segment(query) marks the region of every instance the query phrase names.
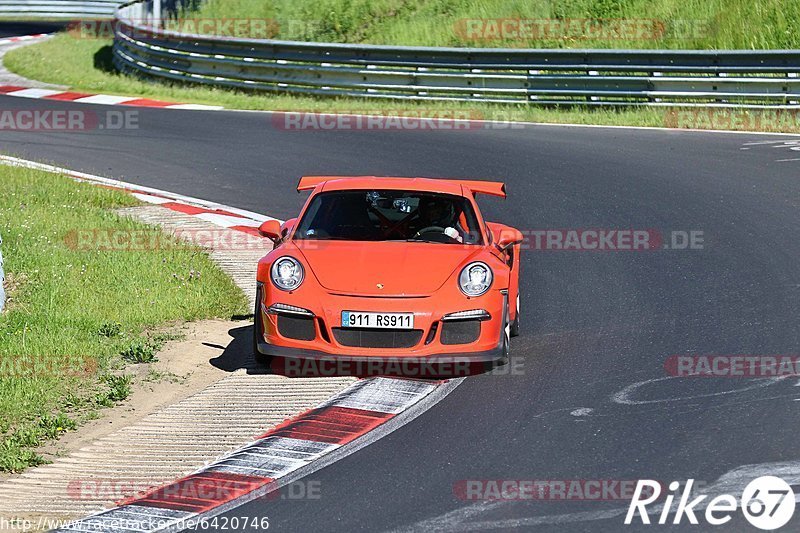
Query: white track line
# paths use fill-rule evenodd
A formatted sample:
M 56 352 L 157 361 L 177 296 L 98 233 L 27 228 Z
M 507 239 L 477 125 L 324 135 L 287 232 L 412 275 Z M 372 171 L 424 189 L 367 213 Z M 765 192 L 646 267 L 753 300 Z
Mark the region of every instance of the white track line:
M 7 93 L 5 95 L 12 96 L 22 97 L 29 98 L 42 98 L 65 92 L 61 90 L 44 89 L 36 88 L 27 88 L 29 89 L 24 89 Z

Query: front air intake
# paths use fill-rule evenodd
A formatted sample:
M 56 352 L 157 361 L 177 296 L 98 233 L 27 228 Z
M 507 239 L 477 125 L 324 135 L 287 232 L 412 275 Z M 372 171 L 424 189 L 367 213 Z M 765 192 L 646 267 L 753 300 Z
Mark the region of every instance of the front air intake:
M 341 345 L 350 347 L 369 348 L 411 348 L 419 344 L 422 337 L 423 331 L 418 329 L 410 330 L 393 330 L 358 328 L 333 328 L 333 334 L 336 341 Z
M 441 328 L 441 344 L 446 345 L 468 344 L 474 342 L 479 338 L 481 330 L 481 320 L 459 320 L 457 321 L 443 321 Z
M 316 336 L 316 332 L 313 317 L 308 317 L 284 315 L 280 314 L 277 318 L 278 331 L 281 336 L 290 339 L 306 341 L 314 340 Z

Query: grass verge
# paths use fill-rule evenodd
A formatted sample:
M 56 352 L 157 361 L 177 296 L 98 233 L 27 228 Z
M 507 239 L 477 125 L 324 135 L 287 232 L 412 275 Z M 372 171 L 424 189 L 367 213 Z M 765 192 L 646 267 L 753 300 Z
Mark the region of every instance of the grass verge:
M 534 2 L 527 0 L 317 0 L 313 2 L 300 2 L 292 0 L 208 0 L 189 16 L 201 19 L 269 19 L 276 38 L 292 40 L 405 45 L 495 47 L 576 48 L 761 49 L 800 49 L 800 11 L 785 0 L 640 0 L 551 0 Z M 531 21 L 530 29 L 520 31 L 514 23 L 503 28 L 491 24 L 498 19 Z M 471 21 L 468 31 L 465 21 Z
M 212 317 L 226 318 L 247 312 L 246 298 L 230 279 L 216 267 L 201 249 L 177 243 L 167 249 L 115 252 L 72 244 L 68 236 L 78 230 L 95 228 L 112 231 L 153 231 L 151 227 L 114 214 L 111 209 L 137 203 L 127 194 L 82 183 L 51 173 L 0 166 L 0 222 L 9 294 L 8 308 L 0 316 L 0 470 L 15 472 L 44 461 L 34 450 L 39 444 L 73 428 L 100 409 L 124 400 L 130 392 L 130 377 L 125 375 L 125 364 L 151 358 L 168 336 L 162 331 L 166 325 Z

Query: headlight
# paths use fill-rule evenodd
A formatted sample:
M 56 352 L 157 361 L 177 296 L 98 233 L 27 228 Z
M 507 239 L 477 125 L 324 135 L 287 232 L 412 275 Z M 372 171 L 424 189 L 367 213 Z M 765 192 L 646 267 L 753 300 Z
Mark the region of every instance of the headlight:
M 469 296 L 474 297 L 479 296 L 487 292 L 491 285 L 493 280 L 493 273 L 489 266 L 481 262 L 476 262 L 468 265 L 462 270 L 459 279 L 459 285 L 463 293 Z
M 277 288 L 287 291 L 296 289 L 302 282 L 304 278 L 304 271 L 302 266 L 298 261 L 291 257 L 287 256 L 283 256 L 278 259 L 272 264 L 271 271 L 271 277 L 274 284 Z

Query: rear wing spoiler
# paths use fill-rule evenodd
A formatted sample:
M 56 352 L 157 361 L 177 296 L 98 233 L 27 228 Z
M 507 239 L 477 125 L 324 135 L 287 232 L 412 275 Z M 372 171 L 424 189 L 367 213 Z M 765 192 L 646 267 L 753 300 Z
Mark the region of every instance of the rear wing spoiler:
M 484 194 L 506 198 L 505 184 L 501 182 L 470 180 L 440 180 L 456 183 L 467 189 L 474 194 Z M 300 178 L 297 188 L 298 192 L 314 189 L 319 185 L 327 181 L 343 179 L 358 178 L 368 178 L 365 176 L 305 176 Z
M 297 186 L 297 191 L 299 192 L 307 190 L 313 190 L 318 185 L 327 181 L 338 179 L 343 179 L 348 177 L 342 176 L 341 177 L 335 176 L 305 176 L 301 177 Z
M 468 188 L 474 194 L 484 194 L 506 198 L 506 193 L 505 184 L 502 182 L 480 181 L 464 180 L 452 180 L 458 182 L 464 187 Z

